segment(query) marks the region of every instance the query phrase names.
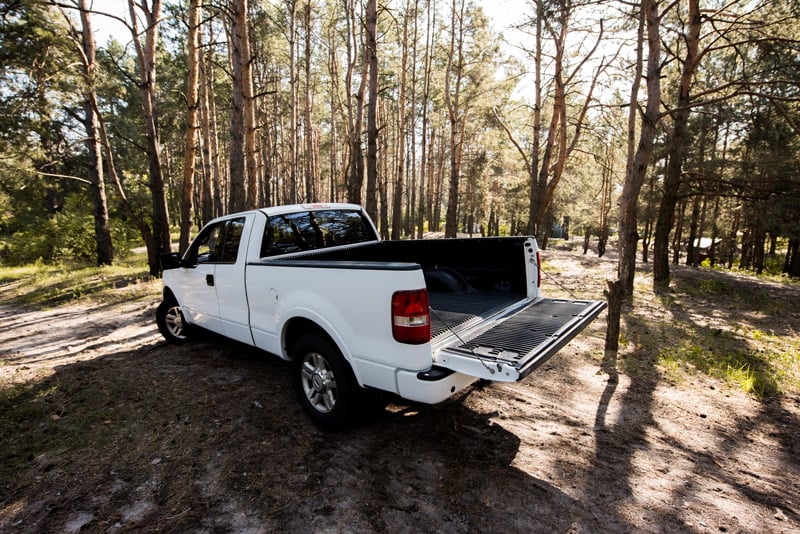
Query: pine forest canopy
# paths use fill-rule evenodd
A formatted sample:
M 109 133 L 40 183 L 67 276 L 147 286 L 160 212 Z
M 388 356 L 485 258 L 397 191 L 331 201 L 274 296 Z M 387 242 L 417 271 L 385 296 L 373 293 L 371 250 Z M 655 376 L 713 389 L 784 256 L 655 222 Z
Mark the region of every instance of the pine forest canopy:
M 170 230 L 180 230 L 181 249 L 203 223 L 220 214 L 255 207 L 297 202 L 348 201 L 364 204 L 386 239 L 419 238 L 427 232 L 503 235 L 533 233 L 545 248 L 550 238 L 579 233 L 602 254 L 615 231 L 655 265 L 656 283 L 669 283 L 669 261 L 708 262 L 762 271 L 772 264 L 796 278 L 800 271 L 800 1 L 654 1 L 530 0 L 513 18 L 515 26 L 498 33 L 485 9 L 471 0 L 307 0 L 120 0 L 124 9 L 102 13 L 113 3 L 85 0 L 0 0 L 0 113 L 0 253 L 5 264 L 84 259 L 108 264 L 136 243 L 146 243 L 151 273 L 158 274 L 158 255 L 172 248 Z M 115 29 L 106 42 L 95 42 L 96 28 L 111 20 Z M 633 182 L 632 205 L 619 200 Z M 633 219 L 622 219 L 629 204 Z

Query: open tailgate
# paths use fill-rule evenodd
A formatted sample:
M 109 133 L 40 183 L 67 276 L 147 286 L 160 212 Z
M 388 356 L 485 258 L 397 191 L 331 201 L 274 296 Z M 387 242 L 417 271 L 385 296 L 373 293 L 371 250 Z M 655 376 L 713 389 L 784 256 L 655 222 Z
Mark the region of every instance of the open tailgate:
M 550 299 L 538 299 L 520 308 L 495 318 L 487 324 L 483 324 L 475 330 L 461 334 L 459 338 L 439 350 L 435 359 L 438 366 L 480 378 L 497 381 L 520 381 L 545 362 L 579 333 L 606 308 L 606 302 L 600 301 Z

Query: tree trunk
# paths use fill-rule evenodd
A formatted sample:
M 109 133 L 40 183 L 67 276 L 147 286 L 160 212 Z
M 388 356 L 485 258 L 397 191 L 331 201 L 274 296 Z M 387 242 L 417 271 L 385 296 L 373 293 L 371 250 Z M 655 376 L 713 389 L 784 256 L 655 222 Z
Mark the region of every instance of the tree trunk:
M 741 214 L 740 209 L 736 209 L 734 213 L 733 222 L 732 220 L 731 228 L 727 242 L 726 250 L 727 258 L 727 267 L 730 271 L 733 265 L 739 227 Z
M 605 349 L 605 357 L 615 356 L 618 351 L 621 313 L 623 304 L 632 298 L 635 273 L 635 260 L 638 237 L 636 213 L 638 199 L 652 154 L 661 98 L 660 78 L 661 60 L 658 7 L 656 0 L 642 0 L 640 5 L 636 69 L 630 99 L 628 130 L 626 175 L 620 202 L 620 237 L 617 280 L 609 285 L 607 295 L 609 307 Z M 643 52 L 645 29 L 647 36 L 648 49 L 647 72 L 647 103 L 641 125 L 638 145 L 634 153 L 636 106 L 643 67 Z
M 215 199 L 214 186 L 214 175 L 212 165 L 212 144 L 210 130 L 209 90 L 206 72 L 205 65 L 201 64 L 200 74 L 201 78 L 200 87 L 200 91 L 201 105 L 200 110 L 201 132 L 201 152 L 204 170 L 203 175 L 203 186 L 202 199 L 201 222 L 203 225 L 214 218 L 214 203 Z
M 692 199 L 692 209 L 690 223 L 690 228 L 689 237 L 687 245 L 687 253 L 685 262 L 687 266 L 695 266 L 695 252 L 699 245 L 700 244 L 695 242 L 699 239 L 698 232 L 701 198 L 697 195 Z
M 591 228 L 588 224 L 585 228 L 584 240 L 583 247 L 583 255 L 587 254 L 590 245 L 591 233 Z
M 410 92 L 411 96 L 410 109 L 412 109 L 409 132 L 409 147 L 410 175 L 410 181 L 408 189 L 407 204 L 404 227 L 405 234 L 413 239 L 415 232 L 416 213 L 417 205 L 416 199 L 417 193 L 417 168 L 416 113 L 418 93 L 417 86 L 418 82 L 417 71 L 415 67 L 411 73 L 411 85 Z M 413 30 L 411 48 L 411 65 L 417 65 L 418 23 L 418 10 L 419 0 L 409 0 L 413 2 Z
M 433 180 L 431 174 L 428 170 L 430 163 L 428 156 L 428 105 L 430 92 L 431 68 L 432 27 L 435 26 L 435 11 L 429 1 L 426 8 L 427 17 L 427 25 L 423 79 L 421 131 L 421 146 L 420 151 L 421 155 L 417 236 L 418 239 L 422 239 L 424 230 L 424 223 L 426 216 L 430 222 L 431 211 L 429 199 L 431 194 Z M 426 177 L 428 183 L 426 196 Z
M 230 172 L 229 183 L 228 212 L 235 212 L 255 207 L 258 195 L 257 170 L 255 140 L 255 106 L 254 102 L 250 45 L 247 20 L 248 0 L 234 0 L 231 5 L 232 9 L 230 24 L 230 40 L 231 48 L 230 57 L 233 72 L 230 121 L 230 157 L 229 164 Z
M 139 72 L 139 85 L 141 89 L 143 114 L 147 144 L 149 182 L 152 204 L 152 227 L 153 245 L 148 250 L 148 262 L 151 274 L 157 275 L 160 271 L 160 255 L 171 251 L 170 229 L 161 159 L 161 148 L 158 127 L 156 84 L 156 63 L 159 25 L 161 18 L 162 0 L 153 0 L 149 6 L 146 1 L 127 0 L 131 19 L 131 33 L 137 53 L 137 64 Z M 141 11 L 146 27 L 143 33 L 139 31 L 136 6 Z M 144 43 L 140 40 L 141 34 L 146 38 Z
M 366 52 L 369 68 L 369 97 L 367 113 L 367 175 L 366 210 L 369 216 L 376 220 L 378 215 L 377 210 L 377 147 L 378 129 L 377 125 L 378 87 L 377 25 L 377 0 L 367 0 L 366 13 Z
M 408 9 L 406 9 L 403 19 L 403 33 L 401 49 L 401 58 L 398 103 L 397 108 L 398 112 L 397 153 L 397 163 L 393 205 L 391 239 L 396 240 L 401 239 L 402 229 L 402 200 L 404 188 L 405 168 L 405 146 L 406 124 L 406 76 L 408 56 L 407 52 L 408 36 Z
M 800 238 L 791 238 L 788 243 L 786 261 L 784 267 L 784 272 L 788 274 L 792 278 L 800 278 Z
M 435 182 L 431 199 L 431 231 L 440 231 L 441 227 L 441 215 L 442 193 L 444 183 L 445 171 L 444 139 L 441 134 L 438 139 L 438 151 L 436 154 L 436 163 L 434 176 Z M 432 132 L 431 137 L 432 144 L 431 149 L 433 152 L 434 132 Z M 431 157 L 432 163 L 435 159 Z
M 304 73 L 305 77 L 304 90 L 304 105 L 303 126 L 305 145 L 305 160 L 306 202 L 316 202 L 320 200 L 319 186 L 314 163 L 314 129 L 312 125 L 312 91 L 311 86 L 312 34 L 311 19 L 312 5 L 308 0 L 304 8 L 303 19 L 305 36 L 304 59 Z
M 194 204 L 195 163 L 199 126 L 198 122 L 199 98 L 200 28 L 202 9 L 202 0 L 190 0 L 187 40 L 187 58 L 188 66 L 186 100 L 187 105 L 184 160 L 183 169 L 183 181 L 181 203 L 181 223 L 179 245 L 179 249 L 182 253 L 188 249 L 192 227 Z
M 707 206 L 707 199 L 705 195 L 703 195 L 699 222 L 698 226 L 697 237 L 697 245 L 695 248 L 693 260 L 693 266 L 698 267 L 700 263 L 700 258 L 701 242 L 703 235 L 705 231 L 705 225 Z
M 717 242 L 719 229 L 718 224 L 720 204 L 720 197 L 715 195 L 715 201 L 712 219 L 712 227 L 711 242 L 709 252 L 710 266 L 715 267 L 717 260 Z
M 679 214 L 672 242 L 672 249 L 673 253 L 672 262 L 675 266 L 679 264 L 682 248 L 684 221 L 687 201 L 685 198 L 680 200 L 678 211 Z
M 649 247 L 651 239 L 653 227 L 653 222 L 649 218 L 645 223 L 642 236 L 642 262 L 646 264 L 649 260 Z
M 244 135 L 244 145 L 246 184 L 246 194 L 245 209 L 255 209 L 258 205 L 259 193 L 258 170 L 258 150 L 256 146 L 257 128 L 255 114 L 256 107 L 254 91 L 252 65 L 252 57 L 248 26 L 248 7 L 247 0 L 237 0 L 243 4 L 241 10 L 236 10 L 236 15 L 239 19 L 237 26 L 239 32 L 241 72 L 242 76 Z
M 688 123 L 691 101 L 690 90 L 697 65 L 700 33 L 702 19 L 699 7 L 699 0 L 688 0 L 688 34 L 684 37 L 687 48 L 686 56 L 682 63 L 682 70 L 678 90 L 678 96 L 672 117 L 673 123 L 673 133 L 670 145 L 669 163 L 663 186 L 663 195 L 658 214 L 654 236 L 653 263 L 653 283 L 655 289 L 664 289 L 668 287 L 670 279 L 668 253 L 669 235 L 674 223 L 674 215 L 681 183 L 682 166 L 688 139 Z
M 533 120 L 533 136 L 531 144 L 531 153 L 529 169 L 530 186 L 529 199 L 529 212 L 527 233 L 533 236 L 537 235 L 538 228 L 536 223 L 539 209 L 538 195 L 539 189 L 537 178 L 540 162 L 541 117 L 542 99 L 542 83 L 541 79 L 542 67 L 542 39 L 543 9 L 542 0 L 535 1 L 536 13 L 535 47 L 534 58 L 534 97 Z
M 760 216 L 758 216 L 754 225 L 753 238 L 753 265 L 754 269 L 758 275 L 762 275 L 765 265 L 765 256 L 766 234 L 765 228 Z
M 214 64 L 213 49 L 209 47 L 203 61 L 201 73 L 203 77 L 203 135 L 208 152 L 208 166 L 210 198 L 208 212 L 204 211 L 203 222 L 206 223 L 213 218 L 223 214 L 226 203 L 226 193 L 220 156 L 215 87 Z M 212 24 L 205 25 L 209 30 L 209 42 L 213 42 L 215 38 Z
M 297 21 L 297 0 L 286 0 L 288 12 L 287 17 L 288 30 L 287 35 L 289 47 L 289 82 L 290 90 L 289 113 L 289 132 L 287 138 L 289 157 L 287 173 L 288 177 L 287 192 L 288 196 L 287 203 L 293 204 L 299 201 L 297 178 L 298 156 L 298 142 L 299 138 L 298 127 L 298 114 L 297 63 Z
M 88 0 L 80 0 L 80 4 L 82 28 L 82 42 L 84 58 L 84 74 L 86 78 L 86 86 L 85 115 L 84 122 L 87 134 L 86 146 L 89 157 L 89 178 L 93 210 L 97 261 L 98 265 L 112 265 L 114 257 L 103 171 L 102 149 L 98 122 L 100 118 L 95 112 L 93 104 L 96 100 L 95 78 L 96 62 L 96 47 L 88 9 Z
M 347 201 L 357 204 L 362 204 L 362 189 L 364 182 L 364 160 L 362 146 L 362 134 L 364 97 L 366 92 L 368 69 L 367 50 L 362 51 L 360 84 L 358 90 L 354 93 L 352 89 L 353 72 L 359 55 L 353 46 L 360 41 L 360 35 L 357 30 L 360 26 L 356 21 L 356 10 L 354 5 L 347 0 L 345 0 L 345 12 L 349 15 L 345 19 L 349 31 L 346 48 L 348 63 L 347 72 L 345 78 L 345 91 L 347 96 L 348 126 L 347 135 L 350 155 L 347 184 Z
M 464 0 L 453 0 L 451 8 L 451 37 L 445 77 L 444 95 L 449 117 L 450 133 L 449 139 L 450 161 L 448 200 L 445 227 L 445 238 L 456 238 L 457 232 L 458 198 L 463 146 L 463 130 L 465 126 L 465 118 L 460 108 L 460 94 L 464 65 L 463 50 L 465 29 L 464 24 L 464 18 L 465 4 Z

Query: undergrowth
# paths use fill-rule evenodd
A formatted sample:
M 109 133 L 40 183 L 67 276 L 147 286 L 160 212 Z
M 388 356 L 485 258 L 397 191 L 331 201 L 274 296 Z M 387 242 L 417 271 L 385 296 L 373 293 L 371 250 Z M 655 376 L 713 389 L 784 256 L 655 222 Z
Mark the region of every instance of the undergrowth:
M 740 350 L 728 351 L 715 348 L 710 350 L 689 342 L 679 346 L 664 348 L 659 352 L 659 362 L 670 374 L 691 373 L 697 371 L 712 377 L 720 379 L 733 386 L 738 388 L 760 400 L 767 399 L 784 392 L 798 390 L 798 377 L 792 373 L 791 364 L 792 358 L 796 361 L 798 357 L 796 351 L 794 355 L 775 351 Z
M 675 281 L 676 291 L 659 299 L 659 304 L 675 315 L 683 318 L 663 327 L 668 333 L 668 341 L 656 350 L 659 363 L 673 378 L 682 374 L 699 372 L 721 380 L 748 393 L 758 399 L 767 399 L 780 394 L 800 392 L 800 340 L 790 329 L 783 331 L 764 331 L 765 325 L 773 324 L 769 319 L 785 311 L 787 303 L 764 290 L 755 280 L 724 279 L 716 277 L 679 277 Z M 696 320 L 698 313 L 716 316 L 718 320 L 709 322 Z
M 41 261 L 26 265 L 10 267 L 0 267 L 0 297 L 5 304 L 18 306 L 49 307 L 85 299 L 109 303 L 129 300 L 150 295 L 158 292 L 157 283 L 149 273 L 146 262 L 140 254 L 134 254 L 112 266 L 103 266 L 75 263 L 46 264 Z

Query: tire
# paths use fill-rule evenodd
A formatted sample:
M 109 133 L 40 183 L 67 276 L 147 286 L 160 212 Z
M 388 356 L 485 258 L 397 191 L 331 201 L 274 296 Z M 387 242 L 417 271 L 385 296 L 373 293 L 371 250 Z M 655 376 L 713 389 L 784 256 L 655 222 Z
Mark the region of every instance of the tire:
M 166 340 L 172 344 L 181 345 L 189 341 L 190 337 L 190 328 L 188 324 L 185 320 L 179 305 L 173 297 L 166 297 L 159 305 L 156 312 L 156 320 L 159 331 Z
M 343 430 L 352 424 L 358 402 L 360 389 L 349 366 L 338 349 L 331 341 L 317 334 L 307 334 L 298 340 L 292 351 L 294 367 L 293 380 L 299 401 L 309 418 L 320 427 L 326 430 Z

